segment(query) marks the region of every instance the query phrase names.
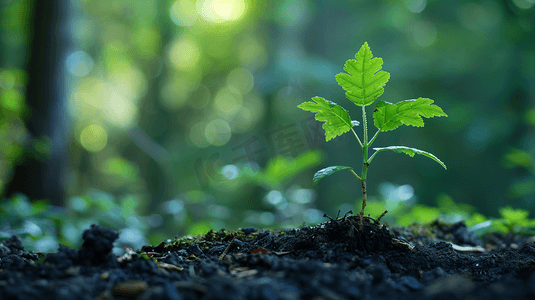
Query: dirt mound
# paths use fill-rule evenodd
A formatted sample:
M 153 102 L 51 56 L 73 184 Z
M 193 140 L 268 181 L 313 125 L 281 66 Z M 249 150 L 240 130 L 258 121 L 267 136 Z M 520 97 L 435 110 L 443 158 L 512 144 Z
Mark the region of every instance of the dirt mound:
M 424 235 L 418 235 L 416 230 L 402 227 L 389 228 L 366 219 L 361 230 L 357 215 L 326 222 L 314 227 L 306 226 L 296 229 L 270 231 L 247 228 L 234 232 L 222 230 L 198 236 L 188 236 L 155 246 L 146 246 L 136 251 L 130 250 L 120 257 L 113 255 L 112 250 L 119 233 L 109 228 L 93 225 L 83 233 L 83 246 L 77 251 L 61 245 L 56 253 L 45 254 L 25 251 L 19 238 L 15 236 L 0 243 L 0 299 L 119 299 L 129 298 L 144 299 L 346 299 L 529 299 L 535 298 L 535 245 L 520 237 L 494 235 L 492 244 L 479 239 L 469 232 L 462 223 L 435 226 Z

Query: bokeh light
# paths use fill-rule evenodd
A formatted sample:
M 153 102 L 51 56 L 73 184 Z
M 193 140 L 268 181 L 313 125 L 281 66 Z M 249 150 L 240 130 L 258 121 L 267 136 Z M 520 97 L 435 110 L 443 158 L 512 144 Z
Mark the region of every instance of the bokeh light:
M 469 127 L 467 133 L 467 139 L 470 146 L 474 149 L 480 149 L 484 147 L 488 143 L 491 136 L 490 127 L 488 123 L 484 119 L 480 118 L 474 121 Z
M 83 148 L 90 152 L 98 152 L 102 150 L 106 146 L 108 139 L 106 130 L 101 126 L 96 124 L 92 124 L 87 126 L 81 131 L 79 139 L 81 144 Z
M 211 145 L 218 146 L 222 146 L 226 144 L 230 139 L 232 134 L 231 129 L 229 125 L 225 120 L 219 119 L 215 119 L 207 124 L 205 131 L 205 135 L 206 139 Z
M 189 139 L 194 146 L 198 148 L 205 148 L 209 146 L 210 146 L 210 144 L 206 138 L 205 135 L 205 129 L 207 124 L 204 122 L 198 122 L 194 124 L 189 128 Z
M 20 91 L 13 89 L 9 89 L 7 90 L 0 90 L 0 101 L 2 106 L 14 112 L 20 113 L 24 105 L 24 97 Z
M 12 89 L 15 83 L 15 76 L 12 71 L 6 70 L 4 70 L 0 72 L 0 88 L 7 89 Z
M 102 171 L 105 173 L 118 176 L 127 182 L 131 182 L 135 181 L 139 173 L 139 168 L 125 159 L 120 157 L 112 157 L 105 160 L 102 165 Z
M 419 46 L 426 47 L 431 46 L 435 41 L 437 37 L 437 31 L 435 26 L 432 22 L 428 21 L 421 21 L 414 24 L 413 32 L 413 36 L 414 40 Z
M 189 100 L 188 105 L 193 108 L 200 109 L 204 108 L 210 101 L 211 99 L 211 92 L 209 88 L 205 86 L 200 86 L 194 91 L 193 91 Z
M 226 87 L 218 91 L 215 96 L 213 103 L 214 108 L 221 113 L 227 117 L 231 117 L 238 113 L 238 112 L 241 107 L 243 102 L 243 96 L 234 89 L 230 89 Z
M 237 68 L 228 73 L 227 79 L 227 85 L 233 88 L 238 91 L 242 94 L 246 94 L 251 91 L 254 85 L 254 80 L 253 76 L 247 69 L 243 68 Z
M 235 165 L 225 165 L 221 170 L 222 175 L 227 179 L 230 180 L 237 178 L 240 174 L 239 175 L 239 170 L 237 166 Z
M 265 102 L 261 99 L 259 95 L 255 93 L 250 93 L 244 97 L 243 105 L 241 107 L 238 113 L 233 117 L 232 122 L 232 130 L 238 133 L 241 132 L 246 132 L 250 130 L 258 123 L 262 122 L 264 114 L 264 109 Z
M 91 57 L 87 53 L 83 51 L 77 51 L 68 55 L 66 60 L 67 68 L 70 74 L 79 77 L 83 77 L 90 73 L 93 68 L 93 61 Z
M 136 46 L 137 52 L 140 57 L 146 59 L 151 59 L 158 55 L 162 44 L 160 33 L 155 27 L 147 27 L 149 26 L 140 28 L 133 34 L 132 39 L 132 44 Z
M 195 69 L 200 59 L 201 55 L 199 47 L 196 42 L 192 38 L 186 37 L 182 37 L 174 43 L 171 47 L 169 53 L 169 60 L 172 66 L 178 70 L 187 71 Z
M 173 3 L 170 9 L 170 15 L 171 19 L 176 25 L 185 27 L 192 26 L 197 18 L 198 15 L 196 11 L 196 5 L 195 0 L 180 0 Z
M 487 4 L 471 3 L 467 3 L 459 7 L 457 11 L 457 15 L 461 24 L 466 28 L 471 30 L 475 32 L 479 32 L 490 33 L 489 31 L 495 27 L 501 20 L 501 15 L 497 12 L 497 8 L 493 5 L 486 3 Z
M 218 205 L 213 204 L 208 206 L 207 211 L 210 216 L 221 219 L 226 219 L 230 217 L 231 215 L 231 211 L 228 207 L 219 205 Z
M 243 17 L 247 10 L 247 3 L 243 0 L 198 0 L 197 3 L 197 12 L 206 20 L 213 23 L 220 23 L 238 20 Z
M 305 0 L 285 0 L 277 3 L 278 7 L 278 10 L 276 15 L 276 19 L 282 26 L 290 28 L 298 29 L 303 27 L 310 20 L 311 14 L 311 5 L 309 1 Z
M 425 0 L 405 0 L 405 4 L 407 8 L 408 9 L 412 12 L 414 13 L 418 13 L 422 12 L 425 8 L 427 4 L 427 1 Z
M 107 93 L 106 83 L 101 79 L 92 76 L 88 76 L 79 80 L 72 93 L 69 104 L 73 116 L 90 115 L 95 111 L 103 108 Z
M 137 118 L 138 109 L 137 108 L 132 101 L 116 91 L 111 90 L 111 92 L 104 104 L 103 110 L 102 111 L 104 116 L 108 122 L 118 127 L 129 129 L 134 125 Z
M 197 88 L 198 84 L 198 78 L 194 77 L 186 76 L 171 76 L 166 82 L 161 91 L 161 97 L 160 102 L 167 108 L 173 110 L 177 110 L 184 106 L 190 98 L 190 93 Z M 205 106 L 207 100 L 203 97 L 198 105 L 204 104 Z
M 146 93 L 148 86 L 147 80 L 142 70 L 134 64 L 124 59 L 113 66 L 108 73 L 109 82 L 113 84 L 113 89 L 132 101 L 138 101 Z
M 513 3 L 518 7 L 525 10 L 532 8 L 535 4 L 535 1 L 533 0 L 512 0 Z
M 238 56 L 240 61 L 242 65 L 247 66 L 249 70 L 254 70 L 259 68 L 263 66 L 267 63 L 267 52 L 265 48 L 261 43 L 258 38 L 247 36 L 239 43 L 238 49 Z

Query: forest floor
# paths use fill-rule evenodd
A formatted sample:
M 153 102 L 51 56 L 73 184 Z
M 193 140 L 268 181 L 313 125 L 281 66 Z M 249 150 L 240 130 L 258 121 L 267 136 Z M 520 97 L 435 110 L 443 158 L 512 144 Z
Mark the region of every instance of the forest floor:
M 112 248 L 119 234 L 112 229 L 94 224 L 83 233 L 83 244 L 78 251 L 61 245 L 56 253 L 40 253 L 24 251 L 20 238 L 13 237 L 0 243 L 0 299 L 215 299 L 374 299 L 535 299 L 535 244 L 530 237 L 494 234 L 481 240 L 467 230 L 462 222 L 449 225 L 437 222 L 421 227 L 388 227 L 378 224 L 372 219 L 365 219 L 361 230 L 358 215 L 325 222 L 313 227 L 307 226 L 293 229 L 259 230 L 247 228 L 234 232 L 223 230 L 202 235 L 177 238 L 173 242 L 126 251 L 121 257 L 113 255 Z

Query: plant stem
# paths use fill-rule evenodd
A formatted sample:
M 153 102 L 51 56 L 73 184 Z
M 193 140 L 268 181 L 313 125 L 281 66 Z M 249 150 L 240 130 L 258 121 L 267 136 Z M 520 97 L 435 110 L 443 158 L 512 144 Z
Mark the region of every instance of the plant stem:
M 354 134 L 359 143 L 360 146 L 363 147 L 363 145 L 358 136 L 352 127 L 351 130 Z
M 366 186 L 366 181 L 361 181 L 362 185 L 363 195 L 363 201 L 361 210 L 359 214 L 360 218 L 360 229 L 362 232 L 363 224 L 363 217 L 364 211 L 366 204 L 367 197 Z
M 368 145 L 369 146 L 373 143 L 380 131 L 380 129 L 379 129 L 374 136 L 373 136 Z
M 363 218 L 364 210 L 366 205 L 367 197 L 366 186 L 367 172 L 369 164 L 368 159 L 368 147 L 369 147 L 367 131 L 367 123 L 365 107 L 362 105 L 362 115 L 364 127 L 364 135 L 362 149 L 363 147 L 363 169 L 361 177 L 361 181 L 363 193 L 363 199 L 362 206 L 361 210 L 359 214 L 360 218 L 360 227 L 359 231 L 363 229 Z
M 364 145 L 367 149 L 368 144 L 367 127 L 367 122 L 366 115 L 365 106 L 362 106 L 362 112 L 364 128 L 364 135 L 363 142 L 364 140 Z
M 360 180 L 358 181 L 362 181 L 361 177 L 357 174 L 355 173 L 353 169 L 350 169 L 350 171 Z

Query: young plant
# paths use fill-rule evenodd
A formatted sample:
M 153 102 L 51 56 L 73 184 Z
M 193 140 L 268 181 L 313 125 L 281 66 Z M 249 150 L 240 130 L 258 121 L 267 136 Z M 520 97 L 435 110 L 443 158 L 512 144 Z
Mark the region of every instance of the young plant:
M 346 91 L 345 96 L 356 105 L 362 107 L 363 139 L 361 140 L 354 130 L 353 126 L 358 126 L 359 122 L 351 119 L 347 110 L 335 103 L 320 97 L 313 97 L 311 101 L 297 105 L 301 109 L 315 113 L 315 120 L 325 122 L 322 126 L 325 131 L 326 142 L 351 130 L 362 148 L 363 160 L 363 168 L 360 177 L 350 166 L 333 166 L 322 169 L 316 172 L 313 178 L 313 184 L 316 185 L 319 180 L 338 171 L 348 169 L 361 181 L 363 196 L 362 208 L 359 214 L 361 230 L 363 225 L 364 211 L 367 199 L 366 183 L 368 167 L 377 154 L 384 151 L 393 151 L 399 153 L 404 153 L 412 157 L 416 154 L 424 155 L 434 160 L 446 169 L 445 164 L 432 154 L 418 149 L 401 146 L 392 146 L 372 149 L 376 151 L 370 156 L 368 156 L 369 149 L 379 133 L 393 130 L 402 125 L 408 125 L 418 127 L 424 127 L 423 117 L 429 118 L 437 116 L 447 116 L 440 107 L 433 105 L 433 100 L 426 98 L 421 98 L 401 101 L 394 104 L 379 100 L 373 113 L 374 125 L 378 129 L 371 139 L 368 138 L 366 111 L 365 107 L 374 103 L 377 98 L 383 94 L 385 85 L 390 77 L 389 73 L 381 70 L 383 62 L 382 58 L 373 58 L 369 45 L 365 43 L 355 55 L 356 60 L 352 59 L 346 61 L 344 69 L 347 73 L 336 74 L 336 81 Z

